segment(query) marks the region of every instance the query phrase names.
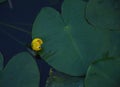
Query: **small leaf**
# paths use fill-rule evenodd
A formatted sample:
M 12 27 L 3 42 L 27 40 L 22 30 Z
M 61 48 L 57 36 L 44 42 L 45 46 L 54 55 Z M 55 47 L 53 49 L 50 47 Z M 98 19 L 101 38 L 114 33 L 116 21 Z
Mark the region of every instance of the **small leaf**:
M 40 79 L 39 71 L 37 65 L 35 61 L 32 57 L 31 55 L 26 52 L 24 52 L 19 54 L 18 54 L 13 57 L 8 63 L 3 71 L 3 74 L 1 79 L 0 77 L 1 84 L 2 82 L 1 87 L 39 87 L 39 77 Z

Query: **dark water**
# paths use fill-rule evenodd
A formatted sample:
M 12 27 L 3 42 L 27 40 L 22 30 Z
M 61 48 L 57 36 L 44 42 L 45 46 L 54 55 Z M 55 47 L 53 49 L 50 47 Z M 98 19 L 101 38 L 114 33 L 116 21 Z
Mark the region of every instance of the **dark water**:
M 31 32 L 32 28 L 32 24 L 37 14 L 40 10 L 42 8 L 47 6 L 52 7 L 59 11 L 60 11 L 61 5 L 61 4 L 63 0 L 11 0 L 12 4 L 7 3 L 9 2 L 5 2 L 1 4 L 0 5 L 0 23 L 2 22 L 9 24 L 12 24 L 19 28 L 23 28 L 23 29 L 28 31 Z M 26 51 L 26 46 L 24 46 L 20 44 L 9 36 L 9 34 L 10 34 L 18 40 L 24 43 L 25 44 L 30 44 L 31 42 L 31 35 L 28 35 L 27 33 L 16 30 L 7 26 L 2 25 L 0 24 L 0 50 L 4 56 L 4 65 L 6 65 L 10 58 L 16 54 L 20 52 Z M 48 75 L 48 71 L 50 67 L 43 61 L 36 59 L 38 60 L 36 60 L 39 66 L 41 73 L 41 78 L 40 87 L 44 87 L 45 86 L 45 82 Z M 5 32 L 2 32 L 3 31 Z

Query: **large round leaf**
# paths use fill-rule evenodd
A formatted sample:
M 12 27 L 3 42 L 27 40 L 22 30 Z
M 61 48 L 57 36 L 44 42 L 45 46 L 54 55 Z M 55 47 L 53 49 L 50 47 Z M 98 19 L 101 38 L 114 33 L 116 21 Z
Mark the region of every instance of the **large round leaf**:
M 86 72 L 89 64 L 93 61 L 101 57 L 104 52 L 106 52 L 108 44 L 108 38 L 106 32 L 100 31 L 96 29 L 95 29 L 86 22 L 84 18 L 84 9 L 86 5 L 85 2 L 78 0 L 65 0 L 63 4 L 62 11 L 62 15 L 61 15 L 54 9 L 47 7 L 42 9 L 36 18 L 36 19 L 33 25 L 32 36 L 33 38 L 38 37 L 42 38 L 44 43 L 43 44 L 42 49 L 44 50 L 40 51 L 40 54 L 45 61 L 56 69 L 62 72 L 72 75 L 77 76 L 84 75 Z
M 48 78 L 46 83 L 46 87 L 84 87 L 84 78 L 76 77 L 67 75 L 63 73 L 57 72 L 51 72 L 49 77 Z
M 110 47 L 109 51 L 109 55 L 115 57 L 120 57 L 120 32 L 116 31 L 110 31 L 110 45 L 109 49 Z
M 85 81 L 85 87 L 119 87 L 120 85 L 120 58 L 105 58 L 107 59 L 103 59 L 96 62 L 89 66 L 87 74 Z
M 100 29 L 115 30 L 120 30 L 120 0 L 90 0 L 87 5 L 86 12 L 86 16 L 89 22 L 91 23 L 96 27 Z
M 35 61 L 30 54 L 29 54 L 25 52 L 18 54 L 11 59 L 6 66 L 2 72 L 0 76 L 0 80 L 1 82 L 0 87 L 39 87 L 39 77 L 40 79 L 39 71 L 37 65 Z

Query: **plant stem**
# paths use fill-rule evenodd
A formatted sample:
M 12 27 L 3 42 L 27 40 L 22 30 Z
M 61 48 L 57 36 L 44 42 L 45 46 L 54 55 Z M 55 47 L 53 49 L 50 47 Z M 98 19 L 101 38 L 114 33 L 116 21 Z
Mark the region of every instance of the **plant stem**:
M 27 52 L 29 52 L 32 56 L 36 56 L 36 53 L 31 49 L 30 48 L 28 45 L 19 40 L 9 33 L 4 30 L 0 30 L 2 33 L 7 34 L 7 36 L 13 40 L 14 40 L 19 44 L 25 47 Z
M 0 22 L 0 25 L 6 26 L 11 28 L 8 29 L 11 29 L 12 28 L 22 32 L 24 32 L 30 35 L 31 35 L 31 32 L 24 30 L 26 29 L 19 28 L 13 25 L 4 23 L 2 22 Z

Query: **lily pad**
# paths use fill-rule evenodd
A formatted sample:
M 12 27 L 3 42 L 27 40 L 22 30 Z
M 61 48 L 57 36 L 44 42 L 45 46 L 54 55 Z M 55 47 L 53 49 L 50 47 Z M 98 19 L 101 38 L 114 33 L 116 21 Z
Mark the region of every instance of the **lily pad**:
M 91 24 L 92 24 L 96 27 L 100 29 L 107 30 L 120 30 L 120 0 L 90 0 L 87 5 L 86 12 L 86 17 Z
M 11 59 L 3 70 L 1 74 L 0 75 L 0 87 L 39 87 L 39 82 L 40 78 L 39 71 L 37 65 L 35 61 L 32 57 L 31 55 L 26 52 L 24 52 L 16 55 Z
M 109 55 L 115 57 L 120 57 L 120 39 L 119 41 L 120 37 L 120 32 L 116 31 L 111 31 L 110 34 L 110 39 L 111 37 L 110 44 L 110 48 L 109 46 L 110 50 L 109 48 L 110 52 L 109 50 Z
M 59 13 L 59 12 L 52 8 L 48 7 L 43 8 L 37 16 L 34 22 L 32 30 L 32 38 L 36 38 L 37 37 L 42 38 L 44 43 L 43 44 L 42 46 L 43 50 L 39 52 L 42 58 L 49 64 L 57 70 L 65 73 L 71 75 L 76 76 L 80 76 L 85 74 L 90 63 L 99 58 L 101 58 L 102 54 L 106 52 L 108 49 L 108 37 L 106 33 L 106 32 L 95 29 L 90 25 L 87 22 L 84 17 L 84 10 L 86 6 L 86 2 L 78 0 L 66 0 L 63 2 L 62 9 L 62 14 Z
M 83 86 L 84 84 L 84 78 L 76 77 L 67 75 L 63 73 L 57 72 L 54 72 L 50 73 L 50 75 L 47 81 L 46 86 L 47 87 L 85 87 Z
M 89 66 L 86 78 L 85 79 L 85 87 L 119 87 L 120 85 L 120 58 L 106 58 L 95 62 L 91 65 Z

